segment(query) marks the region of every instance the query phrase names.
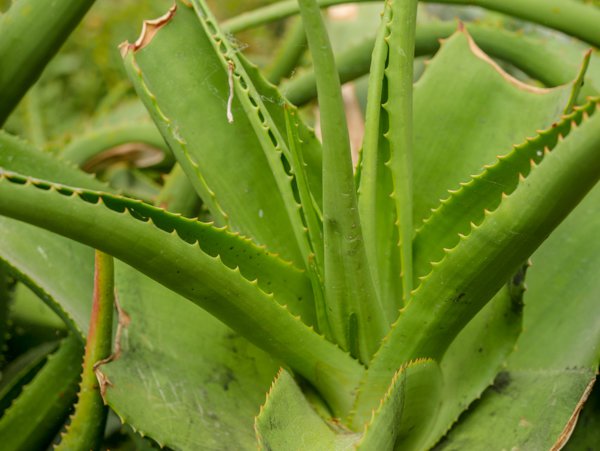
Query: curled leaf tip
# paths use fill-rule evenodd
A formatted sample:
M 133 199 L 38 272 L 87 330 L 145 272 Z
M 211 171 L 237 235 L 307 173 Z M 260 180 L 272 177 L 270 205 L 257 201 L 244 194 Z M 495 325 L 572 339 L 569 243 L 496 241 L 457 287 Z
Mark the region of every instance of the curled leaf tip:
M 135 52 L 143 48 L 150 43 L 158 31 L 169 22 L 175 14 L 177 9 L 177 4 L 174 3 L 168 11 L 163 15 L 155 19 L 147 20 L 143 21 L 142 31 L 139 37 L 133 44 L 126 41 L 119 45 L 119 49 L 122 57 L 126 56 L 130 50 Z

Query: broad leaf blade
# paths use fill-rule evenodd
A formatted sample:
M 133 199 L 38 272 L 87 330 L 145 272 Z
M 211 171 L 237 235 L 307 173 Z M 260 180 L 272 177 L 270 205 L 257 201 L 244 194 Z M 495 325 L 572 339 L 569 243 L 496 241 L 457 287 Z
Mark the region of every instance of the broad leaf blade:
M 123 264 L 116 263 L 116 282 L 118 299 L 129 320 L 122 333 L 120 358 L 100 368 L 112 383 L 107 389 L 106 398 L 110 406 L 124 421 L 162 445 L 177 449 L 254 449 L 253 419 L 279 366 L 274 360 L 205 312 L 192 305 L 183 298 Z
M 484 395 L 474 408 L 463 417 L 457 427 L 434 450 L 439 451 L 457 451 L 467 449 L 551 449 L 561 434 L 565 431 L 565 427 L 573 412 L 574 405 L 581 399 L 582 395 L 595 379 L 595 371 L 588 369 L 565 369 L 563 370 L 517 370 L 500 373 L 494 385 Z M 500 417 L 497 412 L 503 412 Z
M 210 210 L 217 223 L 226 224 L 283 256 L 298 263 L 302 262 L 296 241 L 290 239 L 295 230 L 283 197 L 292 191 L 282 193 L 279 184 L 284 182 L 271 172 L 270 165 L 249 115 L 240 100 L 243 90 L 237 77 L 233 80 L 235 92 L 230 111 L 234 122 L 228 123 L 228 102 L 231 92 L 229 75 L 223 65 L 223 56 L 216 53 L 210 38 L 200 25 L 194 12 L 182 3 L 177 3 L 166 16 L 158 21 L 154 33 L 145 31 L 143 45 L 130 44 L 124 47 L 125 66 L 136 90 L 198 193 Z M 170 61 L 166 71 L 164 61 Z
M 448 187 L 455 187 L 470 175 L 481 172 L 485 164 L 493 163 L 499 150 L 510 149 L 513 144 L 523 142 L 534 130 L 547 128 L 561 115 L 569 99 L 571 87 L 567 85 L 549 90 L 530 87 L 513 79 L 492 63 L 490 59 L 481 52 L 466 32 L 462 30 L 446 40 L 415 87 L 415 135 L 414 174 L 415 192 L 414 203 L 415 225 L 430 215 L 430 209 L 437 207 L 439 200 L 445 198 Z
M 460 333 L 449 348 L 441 362 L 441 366 L 444 382 L 440 411 L 431 429 L 427 443 L 429 448 L 439 441 L 473 401 L 479 398 L 487 387 L 491 385 L 498 372 L 503 368 L 509 355 L 514 351 L 515 344 L 522 330 L 523 306 L 523 294 L 525 278 L 524 267 L 507 284 L 473 319 Z

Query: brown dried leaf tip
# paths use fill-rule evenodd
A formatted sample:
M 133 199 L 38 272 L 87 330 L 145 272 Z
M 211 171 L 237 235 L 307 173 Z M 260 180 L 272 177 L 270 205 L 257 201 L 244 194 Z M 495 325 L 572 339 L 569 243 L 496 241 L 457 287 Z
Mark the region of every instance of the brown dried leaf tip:
M 127 41 L 124 42 L 119 45 L 119 49 L 122 57 L 125 57 L 130 50 L 134 52 L 143 48 L 150 43 L 158 31 L 169 22 L 175 14 L 177 9 L 177 4 L 173 4 L 169 10 L 162 16 L 158 18 L 150 20 L 145 20 L 143 23 L 142 32 L 136 41 L 132 44 Z

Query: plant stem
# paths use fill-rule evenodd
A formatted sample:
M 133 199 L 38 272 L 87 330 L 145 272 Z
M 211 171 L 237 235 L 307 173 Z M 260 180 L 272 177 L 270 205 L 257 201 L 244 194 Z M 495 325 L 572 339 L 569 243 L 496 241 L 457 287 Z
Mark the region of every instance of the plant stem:
M 600 30 L 598 26 L 600 22 L 600 11 L 597 7 L 580 3 L 572 0 L 423 0 L 427 2 L 478 6 L 504 13 L 559 30 L 600 47 Z M 286 0 L 239 15 L 224 22 L 222 27 L 230 32 L 237 32 L 291 16 L 298 12 L 298 7 L 295 0 Z M 319 0 L 319 6 L 326 7 L 351 2 L 348 0 Z M 378 0 L 362 0 L 362 2 L 369 2 Z
M 114 294 L 114 265 L 112 256 L 96 250 L 95 255 L 94 290 L 92 312 L 83 365 L 82 379 L 80 385 L 79 397 L 69 426 L 59 445 L 54 449 L 58 451 L 99 449 L 106 421 L 107 409 L 103 402 L 99 385 L 95 372 L 95 364 L 111 355 Z

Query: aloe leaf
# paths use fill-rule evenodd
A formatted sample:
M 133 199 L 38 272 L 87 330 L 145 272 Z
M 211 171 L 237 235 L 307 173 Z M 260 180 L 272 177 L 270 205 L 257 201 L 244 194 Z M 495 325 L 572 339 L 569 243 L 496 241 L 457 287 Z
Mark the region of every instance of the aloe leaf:
M 0 421 L 0 440 L 4 449 L 9 450 L 43 449 L 47 447 L 66 417 L 76 394 L 83 350 L 79 339 L 74 336 L 68 336 L 61 344 L 58 350 L 48 358 L 47 362 L 36 376 L 23 390 L 19 396 L 5 412 Z
M 361 435 L 343 430 L 334 423 L 329 424 L 316 412 L 290 374 L 282 368 L 269 390 L 265 403 L 255 421 L 255 428 L 260 450 L 327 450 L 338 451 L 355 449 L 353 445 Z
M 434 269 L 414 293 L 413 300 L 402 312 L 368 370 L 363 385 L 371 389 L 360 393 L 356 405 L 364 411 L 374 405 L 376 393 L 385 391 L 385 382 L 404 362 L 421 357 L 441 358 L 456 335 L 500 288 L 503 280 L 507 280 L 520 264 L 527 259 L 595 184 L 600 174 L 600 159 L 597 154 L 600 143 L 600 115 L 594 114 L 577 128 L 535 167 L 512 194 L 505 196 L 498 209 L 487 213 L 484 221 L 479 225 L 474 224 L 469 235 L 463 237 L 456 247 L 447 251 L 443 260 L 434 264 Z
M 561 369 L 579 366 L 595 369 L 600 362 L 600 326 L 596 320 L 600 309 L 597 302 L 597 295 L 600 285 L 597 275 L 597 269 L 600 262 L 600 245 L 597 239 L 597 231 L 600 224 L 600 215 L 597 207 L 600 200 L 600 190 L 597 186 L 578 208 L 532 257 L 532 266 L 528 272 L 524 331 L 509 362 L 510 368 L 523 369 L 535 369 L 542 368 Z M 564 268 L 577 268 L 573 271 L 565 272 Z
M 573 45 L 558 46 L 553 42 L 484 24 L 468 23 L 464 25 L 479 47 L 490 56 L 506 61 L 547 86 L 557 86 L 571 82 L 576 71 L 583 52 Z M 336 55 L 337 68 L 342 84 L 354 80 L 370 72 L 375 38 L 364 41 Z M 457 29 L 457 22 L 430 22 L 418 24 L 415 36 L 415 56 L 425 56 L 434 54 L 440 49 L 440 40 L 450 37 Z M 280 88 L 285 94 L 289 101 L 296 105 L 303 105 L 316 97 L 316 87 L 313 70 L 306 70 L 282 84 Z M 590 70 L 581 91 L 586 95 L 596 95 L 598 91 L 594 86 L 600 86 L 598 78 L 595 74 L 599 71 Z
M 297 263 L 302 261 L 299 246 L 305 245 L 299 213 L 293 194 L 290 175 L 286 173 L 282 158 L 284 141 L 269 119 L 269 114 L 238 59 L 235 50 L 218 31 L 214 20 L 200 14 L 197 18 L 191 8 L 179 2 L 162 18 L 148 22 L 137 44 L 130 44 L 122 46 L 126 69 L 136 89 L 171 148 L 201 197 L 218 223 L 226 224 Z M 179 56 L 169 72 L 161 62 L 175 55 Z M 184 102 L 176 100 L 181 89 L 186 89 L 189 93 Z M 234 169 L 230 164 L 231 160 L 238 162 Z
M 394 190 L 392 196 L 395 201 L 399 233 L 399 238 L 403 297 L 405 302 L 409 301 L 413 285 L 413 254 L 412 250 L 413 228 L 413 155 L 415 151 L 413 117 L 413 84 L 415 37 L 417 6 L 417 0 L 391 1 L 390 33 L 387 39 L 389 50 L 386 72 L 388 92 L 388 101 L 383 105 L 388 114 L 389 128 L 384 136 L 389 140 L 390 154 L 389 166 L 391 171 Z
M 3 368 L 0 383 L 0 418 L 6 409 L 11 405 L 13 401 L 21 392 L 24 386 L 31 381 L 44 364 L 48 356 L 56 349 L 58 342 L 54 342 L 48 341 L 31 348 L 13 360 Z
M 8 116 L 31 86 L 37 79 L 46 65 L 53 57 L 70 34 L 93 4 L 95 0 L 83 0 L 74 4 L 69 0 L 57 0 L 50 5 L 33 0 L 21 0 L 13 2 L 8 10 L 0 15 L 0 60 L 2 60 L 2 70 L 0 74 L 0 97 L 2 101 L 0 108 L 0 126 L 4 123 Z
M 600 11 L 592 5 L 586 5 L 573 0 L 428 0 L 424 0 L 428 2 L 471 5 L 479 6 L 512 15 L 559 30 L 600 47 L 600 37 L 597 32 L 597 25 L 600 21 Z M 223 28 L 231 32 L 237 32 L 296 14 L 299 10 L 296 0 L 284 0 L 240 15 L 223 22 Z M 348 0 L 318 0 L 319 7 L 325 7 L 351 2 Z M 365 2 L 378 0 L 362 0 Z
M 162 445 L 177 449 L 254 449 L 253 418 L 258 412 L 270 383 L 280 364 L 217 320 L 176 294 L 127 266 L 116 262 L 116 284 L 119 303 L 127 318 L 120 340 L 120 356 L 99 369 L 111 383 L 107 387 L 105 399 L 122 420 L 144 435 L 148 435 Z
M 441 406 L 435 422 L 428 434 L 427 449 L 435 445 L 458 419 L 462 412 L 466 410 L 472 402 L 480 397 L 486 388 L 492 384 L 497 374 L 503 369 L 510 354 L 514 351 L 516 342 L 522 332 L 523 308 L 523 295 L 525 288 L 525 272 L 528 265 L 524 265 L 496 295 L 471 321 L 459 334 L 449 347 L 440 364 L 444 380 Z
M 556 444 L 557 439 L 565 434 L 563 438 L 567 438 L 570 431 L 564 429 L 573 412 L 573 400 L 580 401 L 586 389 L 590 389 L 595 377 L 595 370 L 574 368 L 561 370 L 518 370 L 500 373 L 494 384 L 484 395 L 472 411 L 467 413 L 456 428 L 435 449 L 439 451 L 456 451 L 466 449 L 510 449 L 514 447 L 521 449 L 560 449 L 564 443 Z M 501 422 L 498 416 L 498 411 L 503 412 Z
M 363 362 L 368 362 L 378 346 L 387 327 L 380 302 L 376 294 L 368 266 L 359 217 L 352 168 L 350 146 L 339 81 L 328 36 L 317 3 L 313 0 L 299 0 L 301 14 L 315 67 L 323 140 L 323 172 L 324 176 L 323 199 L 324 271 L 326 280 L 325 297 L 329 322 L 335 341 Z
M 312 197 L 312 203 L 318 212 L 322 212 L 322 147 L 313 130 L 306 126 L 298 113 L 298 109 L 287 100 L 276 87 L 266 80 L 256 66 L 247 60 L 241 53 L 239 58 L 252 82 L 264 101 L 265 108 L 269 111 L 270 116 L 278 130 L 286 130 L 285 110 L 289 112 L 299 139 L 302 143 L 297 150 L 301 152 L 302 159 L 305 164 L 307 179 Z M 290 149 L 289 163 L 291 164 L 292 155 Z M 302 205 L 303 209 L 308 207 Z
M 114 264 L 111 256 L 95 251 L 94 289 L 92 305 L 92 312 L 83 361 L 83 368 L 75 410 L 66 431 L 62 436 L 60 443 L 54 449 L 58 451 L 67 451 L 75 449 L 98 449 L 103 438 L 107 415 L 107 409 L 102 400 L 101 393 L 104 388 L 99 382 L 96 375 L 96 369 L 99 362 L 109 358 L 112 346 L 113 307 L 114 299 Z
M 384 73 L 389 51 L 387 40 L 390 31 L 389 26 L 391 10 L 388 4 L 384 11 L 381 25 L 379 29 L 370 71 L 365 130 L 361 154 L 360 181 L 358 188 L 358 206 L 362 224 L 366 250 L 373 278 L 389 323 L 394 321 L 402 304 L 402 280 L 400 276 L 400 255 L 398 229 L 396 225 L 396 213 L 395 204 L 392 198 L 393 186 L 390 169 L 386 164 L 390 158 L 389 141 L 382 136 L 389 128 L 389 119 L 386 111 L 381 105 L 387 101 L 387 80 Z
M 336 346 L 326 341 L 289 312 L 287 308 L 278 304 L 276 300 L 294 302 L 299 305 L 311 295 L 309 284 L 305 291 L 297 291 L 306 280 L 303 274 L 271 257 L 262 250 L 235 236 L 191 220 L 186 220 L 139 202 L 104 194 L 40 182 L 5 173 L 0 199 L 2 213 L 47 228 L 115 256 L 196 303 L 277 357 L 282 359 L 325 392 L 335 409 L 344 410 L 349 404 L 349 388 L 355 384 L 362 371 L 360 365 Z M 266 270 L 275 269 L 281 277 L 249 280 L 238 267 L 245 259 L 249 262 L 264 260 Z M 205 247 L 217 244 L 219 240 L 205 239 L 197 241 L 199 231 L 224 239 L 229 245 L 210 249 Z M 256 271 L 265 274 L 260 267 L 248 263 L 246 275 Z M 274 295 L 268 287 L 270 282 L 286 291 Z M 11 202 L 15 195 L 20 197 L 19 205 Z M 153 245 L 161 242 L 160 253 Z M 215 249 L 223 250 L 223 255 L 215 253 Z M 240 251 L 244 249 L 249 251 L 245 257 Z
M 596 238 L 600 220 L 597 207 L 600 200 L 600 190 L 597 186 L 549 238 L 532 257 L 532 267 L 528 270 L 524 329 L 505 371 L 494 388 L 487 391 L 480 402 L 474 405 L 466 415 L 467 424 L 464 428 L 461 421 L 450 433 L 449 440 L 461 441 L 466 447 L 491 445 L 491 447 L 518 446 L 536 449 L 550 449 L 564 432 L 568 435 L 573 429 L 588 384 L 592 381 L 600 359 L 598 348 L 600 341 L 600 328 L 597 321 L 599 310 L 597 295 L 600 285 L 596 272 L 600 261 L 600 244 Z M 490 412 L 505 408 L 505 417 L 517 419 L 512 423 L 506 421 L 500 424 L 497 417 L 493 418 Z M 506 398 L 518 392 L 522 394 L 508 404 Z M 483 437 L 474 430 L 488 429 L 491 433 Z M 528 421 L 524 425 L 516 424 L 522 418 Z M 505 392 L 497 389 L 506 385 L 510 382 Z M 541 406 L 553 406 L 549 413 Z M 551 381 L 555 373 L 560 375 L 556 381 Z M 508 427 L 512 427 L 510 435 L 505 435 Z M 578 269 L 565 272 L 565 267 Z M 543 404 L 537 404 L 536 400 L 543 400 Z
M 79 337 L 83 338 L 87 333 L 91 308 L 89 300 L 92 292 L 93 258 L 92 249 L 35 227 L 2 216 L 0 220 L 0 257 L 10 268 L 12 274 L 21 280 L 52 308 Z M 33 148 L 24 142 L 0 131 L 0 167 L 26 173 L 32 176 L 92 189 L 110 190 L 107 186 L 66 163 Z M 52 277 L 47 276 L 50 269 Z M 72 277 L 75 271 L 78 277 Z
M 471 222 L 479 223 L 483 220 L 486 210 L 494 210 L 500 204 L 502 195 L 513 192 L 519 184 L 519 175 L 528 173 L 531 167 L 530 162 L 541 163 L 545 154 L 553 149 L 559 141 L 569 134 L 573 124 L 580 124 L 584 115 L 593 114 L 597 107 L 597 101 L 590 101 L 583 107 L 553 123 L 548 129 L 539 131 L 535 137 L 531 137 L 521 144 L 513 146 L 512 151 L 498 157 L 495 163 L 487 166 L 482 172 L 474 176 L 467 182 L 462 182 L 457 190 L 451 190 L 449 194 L 423 223 L 417 232 L 414 243 L 415 255 L 415 273 L 417 277 L 425 276 L 431 269 L 431 262 L 439 261 L 444 256 L 444 250 L 454 247 L 460 240 L 459 234 L 467 234 L 471 227 Z
M 366 451 L 418 450 L 423 449 L 423 441 L 435 420 L 442 393 L 442 374 L 438 364 L 431 360 L 417 360 L 402 367 L 393 377 L 388 390 L 377 409 L 373 412 L 372 419 L 366 424 L 364 434 L 357 446 L 357 450 Z
M 298 135 L 297 127 L 292 114 L 298 114 L 294 112 L 289 112 L 286 107 L 286 128 L 291 156 L 292 167 L 298 188 L 298 194 L 303 205 L 303 211 L 311 246 L 312 253 L 308 263 L 308 275 L 311 280 L 315 302 L 316 319 L 320 330 L 326 338 L 331 339 L 332 333 L 328 319 L 326 306 L 324 300 L 324 251 L 322 221 L 317 212 L 316 207 L 313 203 L 307 176 L 307 168 L 300 149 L 302 142 Z
M 415 224 L 429 216 L 431 209 L 437 207 L 449 187 L 456 186 L 470 174 L 479 174 L 485 165 L 495 161 L 499 150 L 510 149 L 513 144 L 522 142 L 535 130 L 548 128 L 564 111 L 571 93 L 571 85 L 566 85 L 553 89 L 534 88 L 519 82 L 504 72 L 477 47 L 465 30 L 456 33 L 444 43 L 415 86 L 415 125 L 414 182 L 415 186 L 414 203 Z

